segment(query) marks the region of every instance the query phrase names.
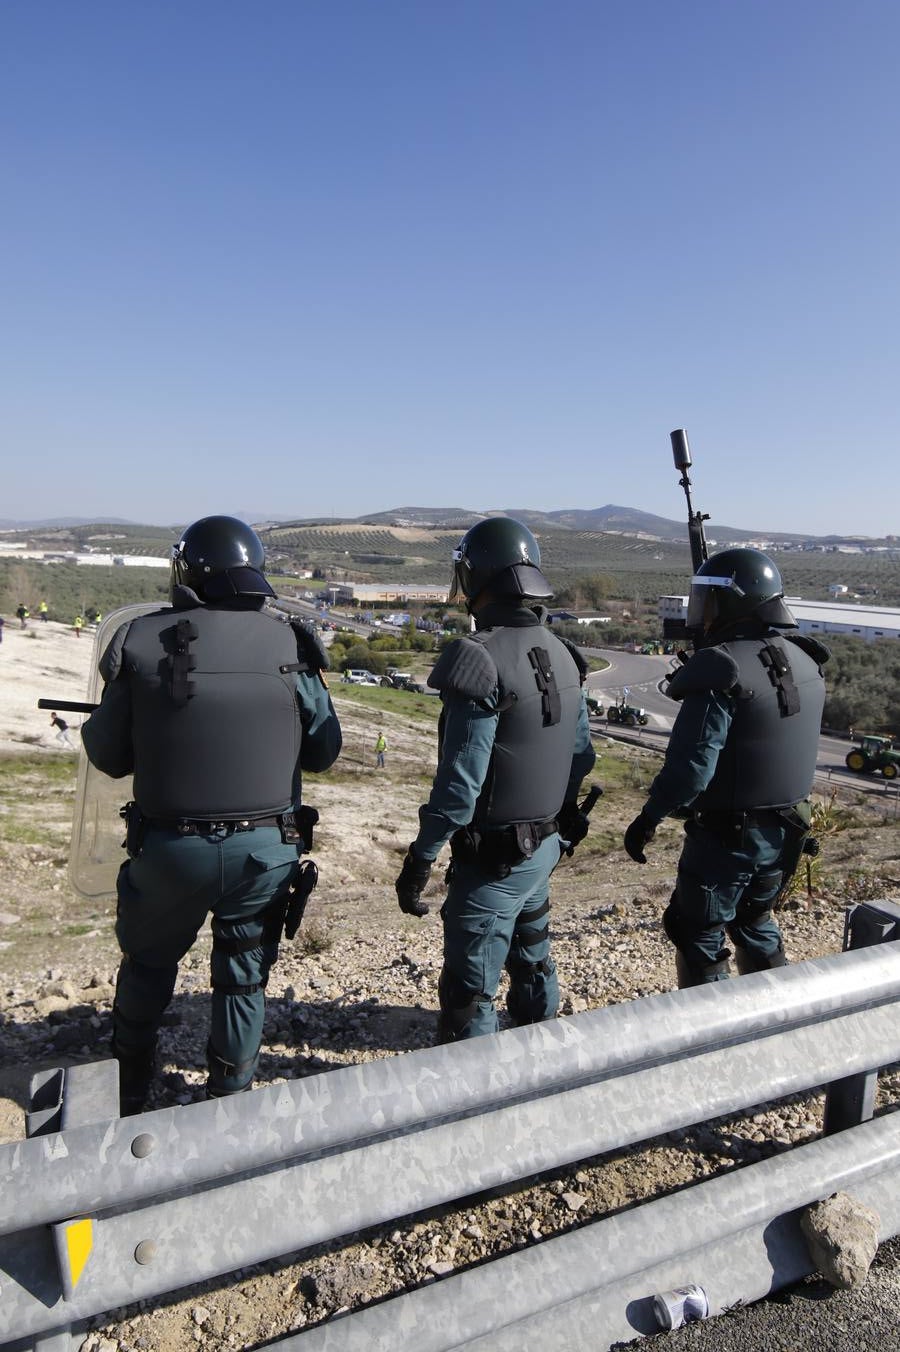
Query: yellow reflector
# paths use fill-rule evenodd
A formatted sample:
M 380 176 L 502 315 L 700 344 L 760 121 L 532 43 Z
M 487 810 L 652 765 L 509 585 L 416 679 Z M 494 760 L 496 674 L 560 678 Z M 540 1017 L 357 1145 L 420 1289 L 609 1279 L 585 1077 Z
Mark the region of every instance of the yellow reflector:
M 66 1248 L 68 1256 L 72 1289 L 77 1285 L 91 1251 L 93 1242 L 92 1221 L 89 1217 L 67 1223 L 65 1227 Z

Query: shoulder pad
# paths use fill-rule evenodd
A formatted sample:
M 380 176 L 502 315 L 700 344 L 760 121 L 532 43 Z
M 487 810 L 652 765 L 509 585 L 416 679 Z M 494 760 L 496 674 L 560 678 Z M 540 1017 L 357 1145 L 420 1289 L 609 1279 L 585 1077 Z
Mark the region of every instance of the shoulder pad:
M 558 640 L 566 647 L 574 660 L 578 670 L 580 684 L 583 685 L 589 670 L 588 662 L 575 644 L 570 640 L 557 635 Z
M 785 634 L 781 636 L 802 650 L 820 667 L 826 663 L 831 657 L 830 650 L 816 639 L 808 635 L 798 634 Z
M 452 691 L 468 698 L 476 700 L 486 698 L 498 686 L 498 672 L 493 659 L 483 643 L 474 638 L 464 637 L 453 641 L 442 652 L 428 679 L 429 685 L 441 691 Z
M 677 670 L 670 680 L 666 692 L 671 699 L 682 700 L 687 694 L 713 690 L 730 691 L 738 682 L 739 670 L 737 664 L 724 647 L 716 646 L 702 649 L 693 655 L 686 664 Z
M 98 666 L 103 681 L 108 684 L 117 679 L 122 669 L 124 645 L 131 626 L 130 620 L 117 629 L 101 657 Z
M 289 622 L 297 640 L 298 654 L 308 665 L 313 673 L 330 668 L 330 660 L 326 651 L 315 632 L 304 622 L 298 618 L 292 617 Z

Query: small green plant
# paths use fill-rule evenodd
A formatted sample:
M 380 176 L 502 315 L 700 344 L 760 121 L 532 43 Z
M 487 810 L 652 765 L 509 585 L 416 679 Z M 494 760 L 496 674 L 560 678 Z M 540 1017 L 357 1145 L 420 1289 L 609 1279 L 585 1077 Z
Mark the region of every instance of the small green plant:
M 885 898 L 885 896 L 896 892 L 896 883 L 871 870 L 861 869 L 850 873 L 840 886 L 844 900 L 848 903 L 857 903 Z
M 313 920 L 302 925 L 298 935 L 298 942 L 301 952 L 306 956 L 311 956 L 329 951 L 333 946 L 333 937 L 328 927 L 321 921 Z

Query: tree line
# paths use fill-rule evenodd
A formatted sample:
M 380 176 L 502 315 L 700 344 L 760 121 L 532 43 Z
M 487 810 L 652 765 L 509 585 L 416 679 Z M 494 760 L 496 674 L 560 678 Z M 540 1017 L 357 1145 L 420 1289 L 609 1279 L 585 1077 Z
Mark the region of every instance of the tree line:
M 852 636 L 824 635 L 823 640 L 832 654 L 825 667 L 826 697 L 823 723 L 826 728 L 900 736 L 900 641 L 885 639 L 868 643 Z

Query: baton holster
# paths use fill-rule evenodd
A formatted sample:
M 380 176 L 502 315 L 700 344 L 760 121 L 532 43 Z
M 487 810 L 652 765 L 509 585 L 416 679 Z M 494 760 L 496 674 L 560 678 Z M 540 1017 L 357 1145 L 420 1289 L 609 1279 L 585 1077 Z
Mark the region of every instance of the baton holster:
M 297 872 L 289 887 L 284 918 L 284 937 L 288 940 L 293 940 L 302 921 L 309 898 L 318 881 L 318 867 L 312 860 L 306 860 L 299 864 Z
M 146 823 L 143 813 L 135 801 L 129 801 L 120 808 L 119 815 L 126 823 L 126 835 L 122 845 L 131 860 L 140 856 L 146 827 Z

